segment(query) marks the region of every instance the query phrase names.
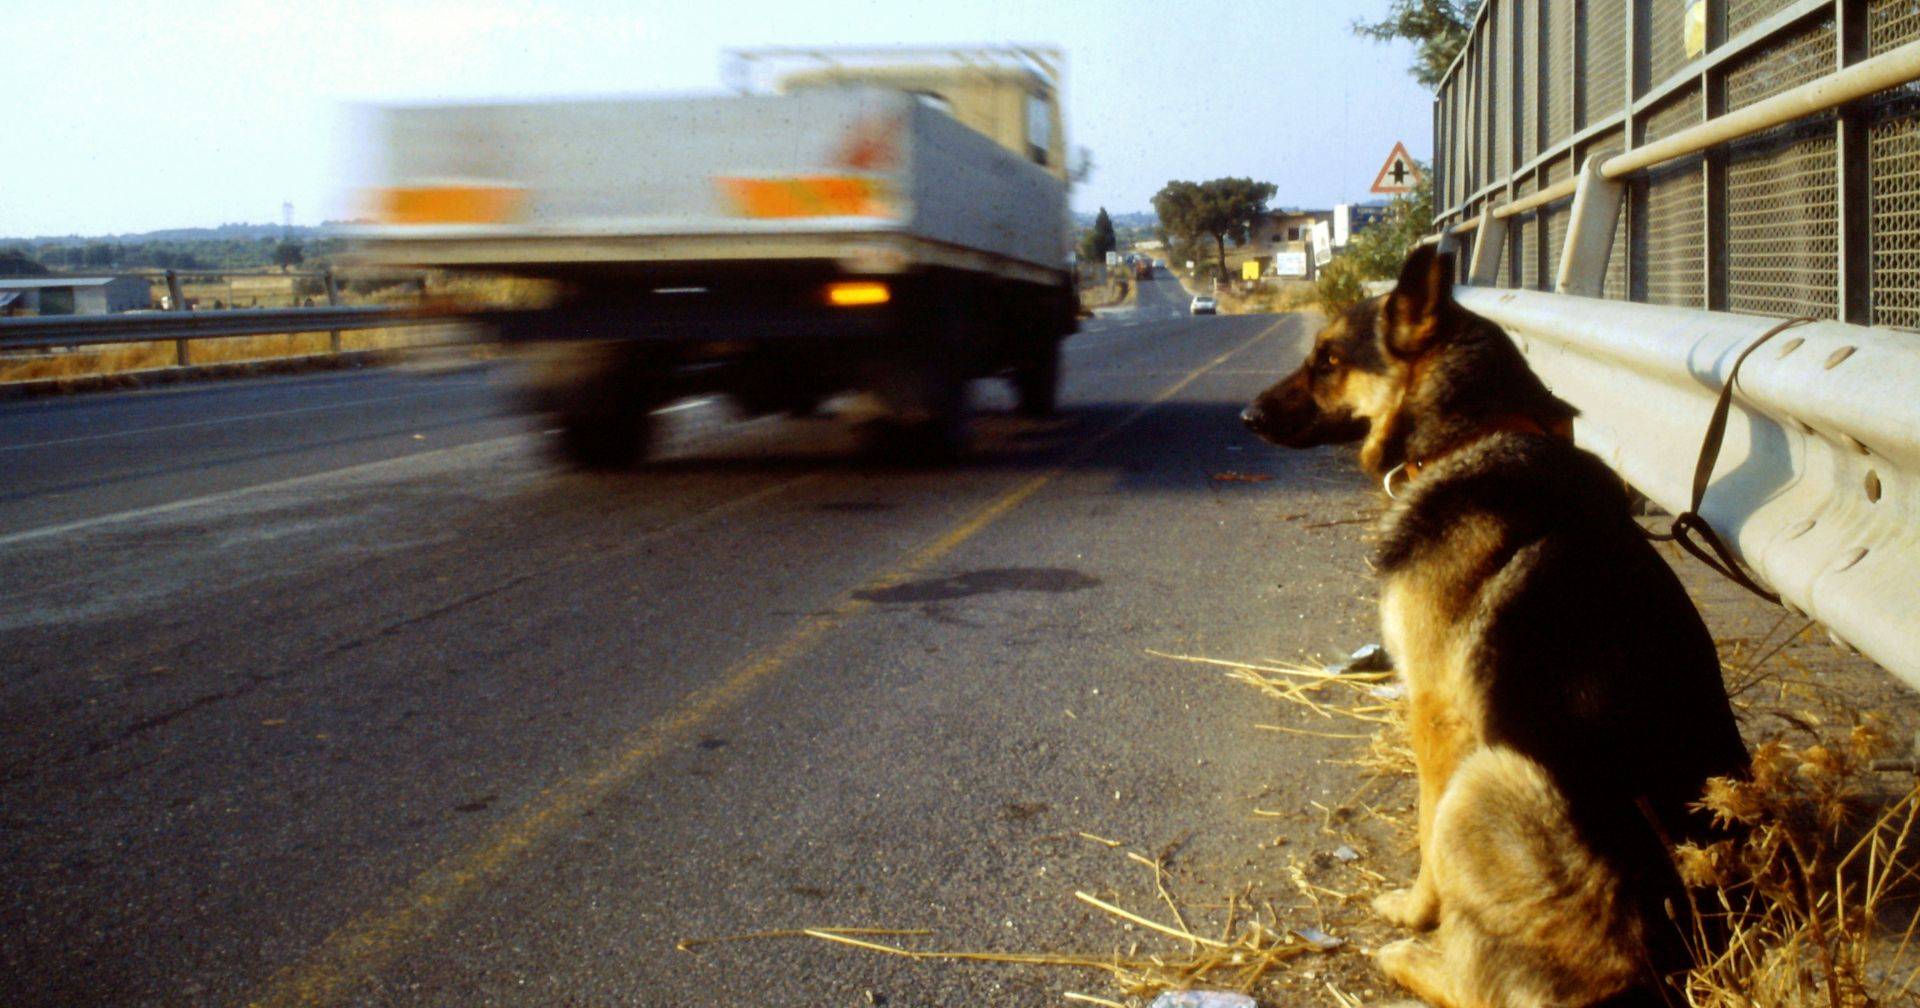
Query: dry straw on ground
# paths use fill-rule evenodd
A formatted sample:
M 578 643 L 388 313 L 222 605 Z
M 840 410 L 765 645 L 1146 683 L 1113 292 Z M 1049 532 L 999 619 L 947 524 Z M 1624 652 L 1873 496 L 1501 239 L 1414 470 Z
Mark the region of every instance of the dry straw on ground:
M 1157 893 L 1172 921 L 1139 913 L 1083 891 L 1074 891 L 1074 899 L 1103 913 L 1128 930 L 1143 929 L 1161 938 L 1131 939 L 1126 949 L 1107 954 L 931 949 L 875 938 L 930 938 L 930 930 L 830 927 L 812 927 L 680 940 L 675 947 L 686 952 L 720 942 L 783 938 L 810 938 L 886 955 L 918 960 L 988 963 L 1064 968 L 1106 975 L 1121 997 L 1150 997 L 1164 990 L 1200 987 L 1251 992 L 1276 968 L 1294 959 L 1330 951 L 1335 946 L 1281 929 L 1270 907 L 1263 922 L 1260 908 L 1230 900 L 1223 924 L 1217 932 L 1204 933 L 1189 927 L 1185 915 L 1169 889 L 1164 862 L 1130 849 L 1126 857 L 1152 870 Z M 1065 992 L 1062 997 L 1086 1003 L 1126 1006 L 1121 1002 L 1080 992 Z M 1107 847 L 1113 842 L 1089 835 L 1088 840 Z
M 1744 829 L 1744 838 L 1705 848 L 1682 847 L 1675 855 L 1703 918 L 1729 937 L 1718 943 L 1696 935 L 1701 948 L 1716 948 L 1682 983 L 1684 1001 L 1694 1008 L 1863 1008 L 1920 1003 L 1920 928 L 1915 912 L 1920 905 L 1920 782 L 1872 773 L 1871 761 L 1893 748 L 1886 734 L 1833 699 L 1834 713 L 1773 708 L 1763 710 L 1813 738 L 1798 748 L 1773 740 L 1757 745 L 1751 781 L 1715 781 L 1702 802 L 1721 819 Z M 1283 995 L 1289 1005 L 1306 995 L 1341 1008 L 1362 1003 L 1325 976 L 1289 973 L 1290 963 L 1350 946 L 1312 929 L 1293 930 L 1273 907 L 1234 896 L 1217 933 L 1194 928 L 1172 892 L 1163 860 L 1125 849 L 1127 859 L 1149 869 L 1166 914 L 1145 914 L 1081 891 L 1072 896 L 1138 934 L 1125 950 L 1106 955 L 930 949 L 896 939 L 929 938 L 930 932 L 820 927 L 691 940 L 679 946 L 688 951 L 712 941 L 801 936 L 903 958 L 1069 968 L 1107 976 L 1117 996 L 1139 1003 L 1163 990 L 1201 987 Z M 1410 778 L 1413 767 L 1399 688 L 1393 672 L 1360 672 L 1286 662 L 1245 662 L 1150 652 L 1164 658 L 1216 668 L 1300 712 L 1311 726 L 1260 724 L 1272 731 L 1358 743 L 1351 765 L 1366 771 L 1361 790 L 1335 807 L 1311 803 L 1324 814 L 1323 833 L 1334 833 L 1339 816 L 1355 807 L 1410 843 L 1411 824 L 1358 802 L 1368 786 Z M 1295 860 L 1288 879 L 1310 907 L 1362 914 L 1366 896 L 1391 881 L 1359 865 L 1346 866 L 1362 888 L 1342 892 Z M 1759 716 L 1765 665 L 1781 649 L 1762 646 L 1754 659 L 1726 669 L 1744 714 Z M 1067 1001 L 1125 1008 L 1129 1002 L 1078 991 L 1061 994 Z M 1125 843 L 1083 832 L 1084 841 L 1119 851 Z M 1777 684 L 1771 699 L 1807 697 Z

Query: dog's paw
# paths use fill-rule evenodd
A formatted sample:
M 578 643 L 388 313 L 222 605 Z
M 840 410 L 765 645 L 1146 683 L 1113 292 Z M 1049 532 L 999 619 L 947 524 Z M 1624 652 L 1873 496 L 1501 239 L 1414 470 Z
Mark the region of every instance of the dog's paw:
M 1428 890 L 1416 886 L 1389 891 L 1378 896 L 1371 902 L 1375 912 L 1391 923 L 1416 930 L 1429 930 L 1438 924 L 1438 903 Z
M 1419 959 L 1425 952 L 1425 942 L 1418 938 L 1407 938 L 1394 941 L 1373 950 L 1371 955 L 1377 967 L 1391 975 L 1396 969 L 1406 967 Z
M 1450 1003 L 1434 997 L 1437 992 L 1436 982 L 1444 973 L 1443 965 L 1437 952 L 1428 941 L 1416 937 L 1392 942 L 1371 953 L 1376 967 L 1385 976 L 1425 1001 L 1437 1003 Z

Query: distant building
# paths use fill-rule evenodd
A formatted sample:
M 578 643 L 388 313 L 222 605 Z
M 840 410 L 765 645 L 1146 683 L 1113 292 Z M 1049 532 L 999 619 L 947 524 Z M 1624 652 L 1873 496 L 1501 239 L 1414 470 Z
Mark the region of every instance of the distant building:
M 1353 236 L 1385 219 L 1389 205 L 1387 201 L 1377 200 L 1364 203 L 1336 205 L 1332 219 L 1333 243 L 1336 248 L 1344 247 Z
M 22 278 L 0 278 L 0 315 L 76 314 L 81 315 L 106 314 L 151 307 L 151 286 L 146 278 L 134 276 L 108 277 L 82 277 L 54 275 Z
M 1285 277 L 1311 276 L 1307 261 L 1312 248 L 1315 227 L 1324 225 L 1325 234 L 1320 260 L 1323 264 L 1329 251 L 1337 251 L 1345 246 L 1352 236 L 1384 219 L 1388 206 L 1385 200 L 1365 203 L 1340 204 L 1329 210 L 1282 208 L 1270 212 L 1250 225 L 1247 249 L 1261 263 L 1267 274 Z
M 1313 224 L 1334 219 L 1334 212 L 1330 210 L 1280 209 L 1270 212 L 1255 222 L 1250 229 L 1250 247 L 1257 249 L 1256 254 L 1269 254 L 1279 251 L 1299 251 L 1299 242 L 1308 241 Z
M 1307 262 L 1313 226 L 1333 220 L 1334 211 L 1284 208 L 1271 211 L 1253 222 L 1249 229 L 1249 240 L 1246 247 L 1267 274 L 1289 277 L 1309 276 Z

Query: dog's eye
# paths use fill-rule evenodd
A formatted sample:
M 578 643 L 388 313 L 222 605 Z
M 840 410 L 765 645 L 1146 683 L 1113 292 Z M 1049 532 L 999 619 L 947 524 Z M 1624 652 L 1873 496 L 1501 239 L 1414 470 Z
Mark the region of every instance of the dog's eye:
M 1324 355 L 1324 362 L 1327 367 L 1334 368 L 1341 366 L 1342 360 L 1339 354 L 1335 352 L 1329 351 Z

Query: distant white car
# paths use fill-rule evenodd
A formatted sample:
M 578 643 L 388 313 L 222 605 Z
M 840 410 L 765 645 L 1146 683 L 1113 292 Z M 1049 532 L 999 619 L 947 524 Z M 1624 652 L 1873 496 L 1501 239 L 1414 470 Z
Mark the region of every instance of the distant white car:
M 1190 306 L 1190 315 L 1212 315 L 1217 314 L 1217 303 L 1215 297 L 1204 295 L 1193 297 Z

